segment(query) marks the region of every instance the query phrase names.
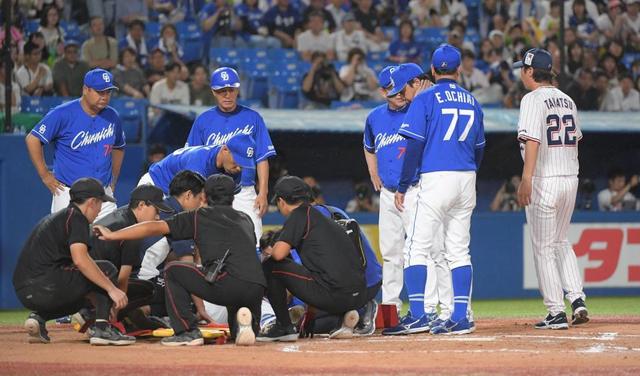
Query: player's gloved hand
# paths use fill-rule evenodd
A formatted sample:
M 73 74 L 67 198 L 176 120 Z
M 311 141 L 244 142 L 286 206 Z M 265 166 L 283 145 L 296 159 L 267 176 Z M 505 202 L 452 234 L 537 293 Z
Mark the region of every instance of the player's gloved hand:
M 107 228 L 107 227 L 99 225 L 94 225 L 92 229 L 95 235 L 101 240 L 113 240 L 109 237 L 112 233 L 112 231 Z
M 374 190 L 379 192 L 381 190 L 382 184 L 379 175 L 375 174 L 371 176 L 371 180 Z
M 125 293 L 121 290 L 115 287 L 114 288 L 108 291 L 108 294 L 111 299 L 114 303 L 114 309 L 119 310 L 123 308 L 127 305 L 128 301 L 128 299 Z
M 268 206 L 268 202 L 266 193 L 261 193 L 259 194 L 258 194 L 256 199 L 255 201 L 254 208 L 258 209 L 259 211 L 259 216 L 262 217 L 267 212 Z
M 60 193 L 64 188 L 63 184 L 58 181 L 53 174 L 49 171 L 47 171 L 47 173 L 42 177 L 42 181 L 45 186 L 51 191 L 53 195 L 59 195 Z
M 521 182 L 518 187 L 517 194 L 518 204 L 521 206 L 526 206 L 531 203 L 531 199 L 532 185 L 531 178 L 523 178 Z
M 394 202 L 397 209 L 401 212 L 404 210 L 404 202 L 405 194 L 400 192 L 396 192 L 394 198 Z

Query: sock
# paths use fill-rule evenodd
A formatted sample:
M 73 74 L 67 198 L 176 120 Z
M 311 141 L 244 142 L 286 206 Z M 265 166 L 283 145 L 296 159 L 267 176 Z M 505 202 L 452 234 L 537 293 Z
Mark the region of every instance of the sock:
M 427 272 L 427 267 L 424 265 L 413 265 L 415 266 L 410 266 L 404 269 L 404 282 L 407 293 L 409 297 L 410 309 L 412 317 L 419 318 L 425 314 L 424 307 L 424 295 Z
M 472 282 L 472 269 L 471 265 L 459 267 L 451 270 L 454 296 L 454 309 L 451 318 L 452 321 L 459 321 L 466 318 L 468 305 L 470 298 L 470 294 Z
M 96 319 L 95 321 L 95 325 L 98 329 L 103 330 L 105 330 L 107 327 L 109 323 L 105 320 Z

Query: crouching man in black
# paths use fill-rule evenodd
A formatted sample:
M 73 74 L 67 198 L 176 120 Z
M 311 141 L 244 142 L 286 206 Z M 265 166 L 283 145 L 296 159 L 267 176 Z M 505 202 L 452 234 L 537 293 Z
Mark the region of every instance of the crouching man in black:
M 266 284 L 255 250 L 256 239 L 251 219 L 245 214 L 235 210 L 231 207 L 234 197 L 235 183 L 231 177 L 218 174 L 209 177 L 205 184 L 205 193 L 207 200 L 207 206 L 195 210 L 177 214 L 165 220 L 140 223 L 115 232 L 98 225 L 93 227 L 103 240 L 129 240 L 161 235 L 169 235 L 173 240 L 194 239 L 203 267 L 187 262 L 173 262 L 165 267 L 165 276 L 166 306 L 175 335 L 162 340 L 162 344 L 167 346 L 200 345 L 204 343 L 201 333 L 197 326 L 197 318 L 191 307 L 191 294 L 213 303 L 227 307 L 231 337 L 237 345 L 252 345 L 255 341 L 255 335 L 259 328 L 261 302 Z M 217 275 L 212 272 L 216 269 L 220 269 Z M 222 268 L 215 268 L 222 262 Z
M 267 281 L 267 296 L 275 312 L 276 324 L 256 339 L 260 341 L 295 341 L 299 337 L 289 317 L 287 302 L 287 291 L 304 302 L 320 310 L 333 314 L 343 315 L 342 327 L 330 333 L 330 338 L 349 338 L 353 336 L 353 329 L 359 319 L 356 309 L 362 307 L 367 301 L 366 287 L 363 264 L 353 243 L 342 227 L 310 205 L 309 189 L 302 179 L 294 176 L 286 176 L 279 179 L 274 188 L 276 204 L 281 214 L 288 217 L 275 244 L 263 251 L 271 257 L 263 263 L 263 267 Z M 288 257 L 292 248 L 296 249 L 302 261 L 302 265 L 296 263 Z
M 45 217 L 32 232 L 21 252 L 13 277 L 13 283 L 18 297 L 25 307 L 32 311 L 25 323 L 25 328 L 29 335 L 29 343 L 49 343 L 50 339 L 45 325 L 46 321 L 74 313 L 86 304 L 86 299 L 91 300 L 96 309 L 96 323 L 90 339 L 91 345 L 128 345 L 135 342 L 135 338 L 123 335 L 108 323 L 112 301 L 115 309 L 121 309 L 126 306 L 128 301 L 125 293 L 116 287 L 117 268 L 109 261 L 95 261 L 90 257 L 88 249 L 90 242 L 90 223 L 95 220 L 104 201 L 115 202 L 113 198 L 105 194 L 102 183 L 92 178 L 80 178 L 70 187 L 70 203 L 68 207 Z

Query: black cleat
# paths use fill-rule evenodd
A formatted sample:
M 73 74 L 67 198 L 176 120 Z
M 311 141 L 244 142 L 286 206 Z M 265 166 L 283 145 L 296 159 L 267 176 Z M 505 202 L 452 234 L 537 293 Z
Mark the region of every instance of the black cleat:
M 200 330 L 197 328 L 192 330 L 184 332 L 180 334 L 164 338 L 161 340 L 161 344 L 167 346 L 199 346 L 204 345 L 204 340 Z
M 363 311 L 360 316 L 360 319 L 354 330 L 354 334 L 361 336 L 366 336 L 371 335 L 375 332 L 376 328 L 375 322 L 378 310 L 378 305 L 376 301 L 372 298 L 365 306 Z
M 589 322 L 588 311 L 584 302 L 583 298 L 578 298 L 571 304 L 573 312 L 572 316 L 572 320 L 571 325 L 579 325 Z
M 105 329 L 100 329 L 98 325 L 94 325 L 92 333 L 91 332 L 90 343 L 92 345 L 114 345 L 118 346 L 129 345 L 135 343 L 136 341 L 135 337 L 125 335 L 115 328 L 109 324 Z
M 535 329 L 542 329 L 563 330 L 568 329 L 568 323 L 566 315 L 563 311 L 554 316 L 549 313 L 544 320 L 534 325 Z
M 50 337 L 48 336 L 48 332 L 46 328 L 46 321 L 37 314 L 33 312 L 28 315 L 29 316 L 25 322 L 24 327 L 26 329 L 29 336 L 28 341 L 30 343 L 50 343 Z
M 282 326 L 278 323 L 272 326 L 266 331 L 261 333 L 257 336 L 256 341 L 261 342 L 273 342 L 277 341 L 290 342 L 295 342 L 298 338 L 298 334 L 293 324 L 288 327 Z

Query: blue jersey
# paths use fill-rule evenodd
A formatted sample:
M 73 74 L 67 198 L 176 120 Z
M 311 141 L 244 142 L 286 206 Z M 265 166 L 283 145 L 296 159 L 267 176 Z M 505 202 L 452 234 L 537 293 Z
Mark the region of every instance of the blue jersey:
M 236 6 L 235 11 L 236 15 L 243 21 L 243 26 L 242 31 L 245 37 L 252 35 L 258 34 L 258 29 L 263 26 L 263 22 L 264 12 L 256 6 L 257 7 L 249 7 L 246 3 L 242 3 Z
M 57 180 L 68 186 L 72 185 L 78 178 L 91 177 L 98 179 L 104 186 L 110 185 L 112 178 L 112 165 L 111 150 L 125 148 L 125 137 L 118 114 L 113 108 L 107 107 L 94 117 L 87 114 L 81 107 L 80 98 L 55 107 L 32 129 L 31 134 L 45 144 L 54 143 L 54 156 L 53 173 Z
M 376 154 L 379 175 L 384 187 L 392 191 L 396 190 L 400 176 L 404 159 L 404 154 L 407 142 L 405 138 L 398 134 L 398 131 L 408 110 L 408 105 L 398 110 L 391 110 L 386 103 L 377 107 L 370 112 L 366 120 L 363 143 L 366 151 Z M 412 184 L 418 180 L 417 174 Z
M 185 147 L 177 150 L 160 161 L 153 164 L 149 169 L 149 173 L 155 185 L 159 188 L 167 195 L 169 194 L 169 186 L 175 175 L 184 170 L 189 170 L 197 173 L 206 179 L 208 176 L 219 173 L 224 173 L 224 170 L 216 168 L 216 158 L 221 146 L 198 146 L 194 147 Z
M 277 30 L 285 33 L 292 37 L 294 36 L 296 30 L 301 22 L 301 15 L 297 8 L 290 4 L 289 4 L 286 10 L 282 11 L 277 5 L 270 8 L 265 14 L 263 20 L 264 25 L 268 27 L 270 34 Z
M 276 152 L 263 119 L 258 112 L 243 106 L 238 105 L 236 109 L 229 113 L 224 112 L 215 107 L 208 110 L 199 115 L 194 122 L 187 140 L 187 146 L 196 146 L 201 145 L 218 146 L 225 145 L 228 140 L 239 134 L 244 134 L 252 136 L 256 144 L 254 156 L 254 160 L 255 164 L 275 155 Z M 255 185 L 256 173 L 256 169 L 242 169 L 241 186 L 251 186 Z
M 458 85 L 455 81 L 447 79 L 441 79 L 436 84 L 414 98 L 398 133 L 406 137 L 425 142 L 420 172 L 424 173 L 436 171 L 476 171 L 475 149 L 484 148 L 485 143 L 483 119 L 483 114 L 480 104 L 470 93 Z
M 410 61 L 416 61 L 420 59 L 421 51 L 420 44 L 414 41 L 404 42 L 398 39 L 392 42 L 389 47 L 389 54 L 392 56 L 401 56 L 406 58 Z

